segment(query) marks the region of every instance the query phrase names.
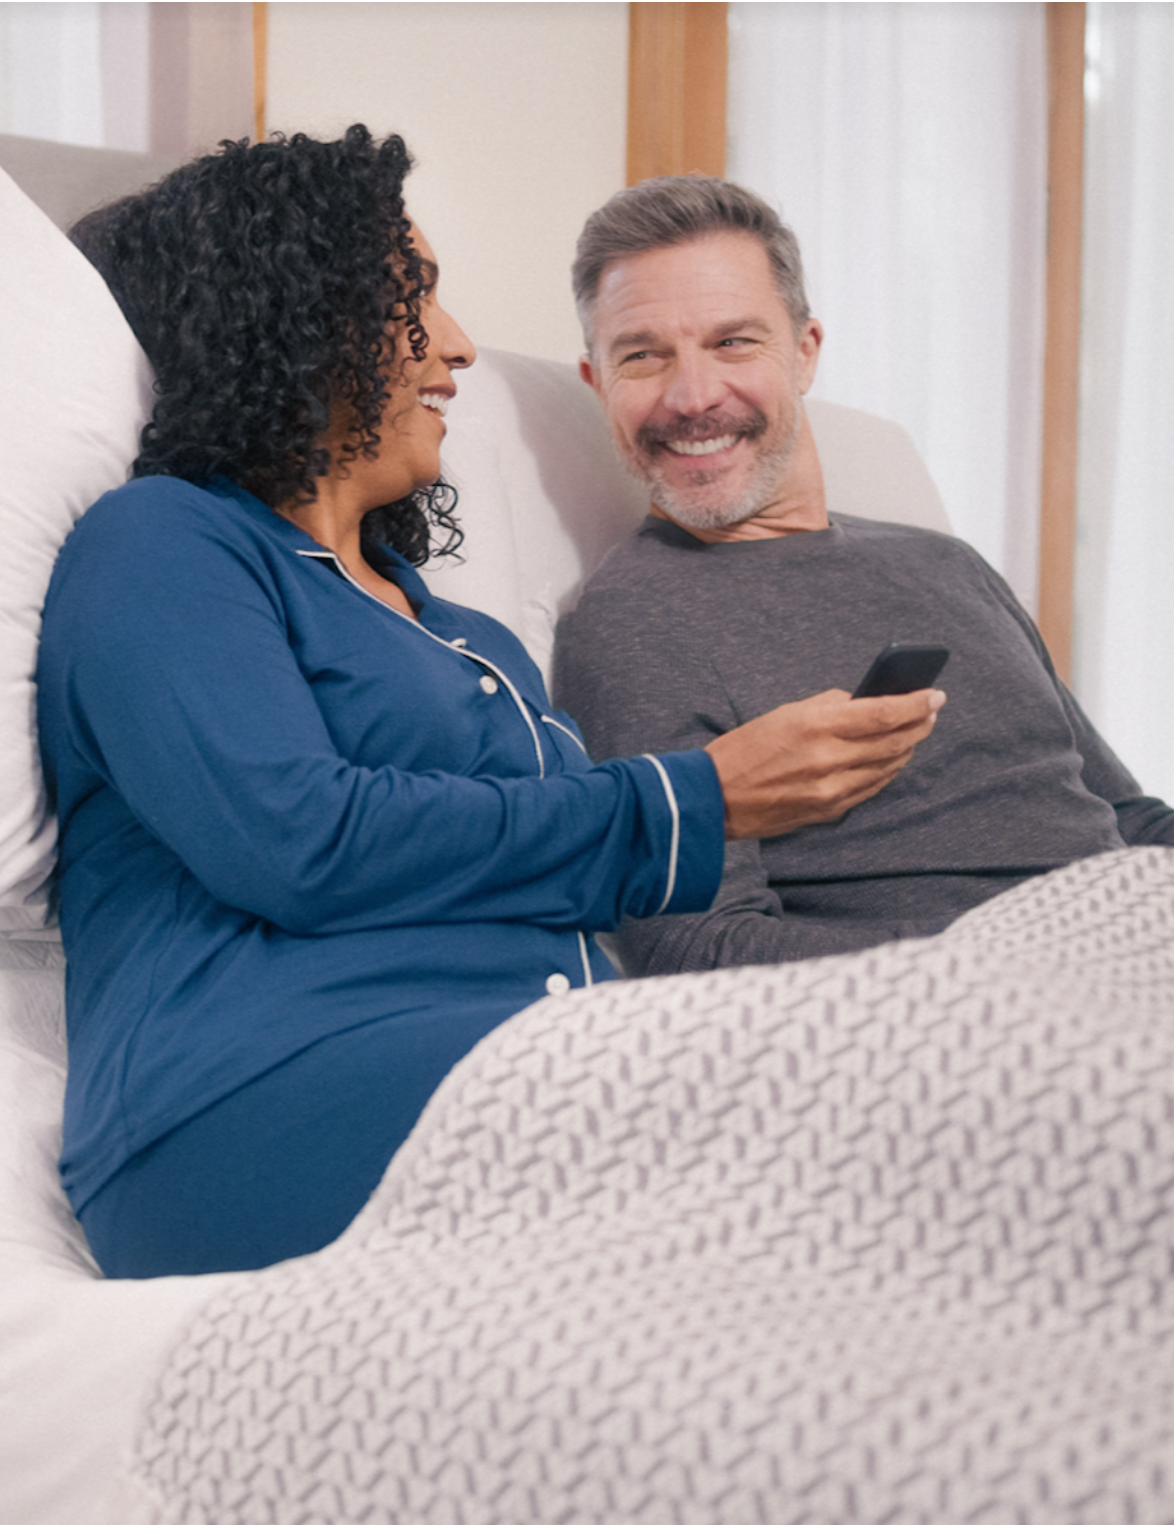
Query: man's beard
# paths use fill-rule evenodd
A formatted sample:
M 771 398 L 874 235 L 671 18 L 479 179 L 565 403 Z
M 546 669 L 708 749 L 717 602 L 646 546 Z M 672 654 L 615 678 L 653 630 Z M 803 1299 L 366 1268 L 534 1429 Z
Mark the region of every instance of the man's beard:
M 677 425 L 643 426 L 637 431 L 634 448 L 621 454 L 628 471 L 649 488 L 653 504 L 671 519 L 689 529 L 711 530 L 728 527 L 754 516 L 773 500 L 795 449 L 802 423 L 802 400 L 797 401 L 792 425 L 785 437 L 770 446 L 762 443 L 770 425 L 760 409 L 738 419 L 728 415 L 709 415 L 703 420 L 681 420 Z M 659 446 L 667 442 L 717 438 L 725 434 L 736 434 L 759 448 L 746 485 L 736 496 L 726 499 L 720 485 L 725 473 L 719 468 L 710 473 L 696 472 L 690 487 L 684 491 L 669 484 L 659 463 Z

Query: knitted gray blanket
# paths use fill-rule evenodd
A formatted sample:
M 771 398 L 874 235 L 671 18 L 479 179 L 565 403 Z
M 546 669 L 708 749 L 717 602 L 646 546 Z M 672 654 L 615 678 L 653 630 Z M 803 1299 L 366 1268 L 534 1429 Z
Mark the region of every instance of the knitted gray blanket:
M 1149 847 L 1087 860 L 989 902 L 939 937 L 798 964 L 605 986 L 532 1006 L 484 1041 L 446 1080 L 363 1214 L 329 1250 L 238 1279 L 212 1297 L 173 1352 L 146 1413 L 128 1479 L 127 1525 L 596 1525 L 915 1525 L 1170 1525 L 1174 1520 L 1174 851 Z

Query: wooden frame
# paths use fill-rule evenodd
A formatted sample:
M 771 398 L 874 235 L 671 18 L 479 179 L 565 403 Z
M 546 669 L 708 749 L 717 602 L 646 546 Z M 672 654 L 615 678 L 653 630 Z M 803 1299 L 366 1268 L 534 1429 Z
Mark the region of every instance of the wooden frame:
M 267 0 L 254 0 L 252 7 L 253 67 L 253 138 L 256 143 L 262 141 L 266 131 L 267 89 Z
M 727 7 L 726 3 L 630 3 L 627 180 L 629 185 L 653 176 L 698 171 L 719 176 L 725 173 L 726 147 Z
M 1045 343 L 1043 397 L 1039 593 L 1039 627 L 1064 682 L 1071 679 L 1075 563 L 1081 301 L 1081 272 L 1085 38 L 1085 4 L 1052 2 L 1046 5 L 1048 68 L 1048 200 Z

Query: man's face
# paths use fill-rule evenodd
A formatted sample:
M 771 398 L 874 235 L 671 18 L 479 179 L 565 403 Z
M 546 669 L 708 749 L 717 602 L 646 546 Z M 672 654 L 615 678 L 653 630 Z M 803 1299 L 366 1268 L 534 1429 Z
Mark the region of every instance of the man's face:
M 613 261 L 604 269 L 595 310 L 595 347 L 581 362 L 581 373 L 599 394 L 621 453 L 632 472 L 649 486 L 655 506 L 688 528 L 716 529 L 770 513 L 786 500 L 802 422 L 801 398 L 814 379 L 822 330 L 813 319 L 796 336 L 761 242 L 750 234 L 723 232 Z

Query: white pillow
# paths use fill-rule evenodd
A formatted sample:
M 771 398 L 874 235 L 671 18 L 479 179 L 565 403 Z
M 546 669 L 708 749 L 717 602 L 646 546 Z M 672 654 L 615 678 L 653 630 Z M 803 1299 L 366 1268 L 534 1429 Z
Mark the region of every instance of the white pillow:
M 75 1276 L 95 1276 L 96 1268 L 82 1232 L 68 1205 L 58 1174 L 66 1064 L 64 1017 L 63 960 L 59 943 L 21 941 L 0 937 L 0 1285 L 20 1270 L 40 1271 L 50 1266 Z
M 0 932 L 42 929 L 48 921 L 46 885 L 54 860 L 55 828 L 47 813 L 36 742 L 34 676 L 42 605 L 56 554 L 78 516 L 103 492 L 125 480 L 149 409 L 151 380 L 147 362 L 103 281 L 80 253 L 7 175 L 0 171 L 0 535 L 5 554 L 0 559 Z

